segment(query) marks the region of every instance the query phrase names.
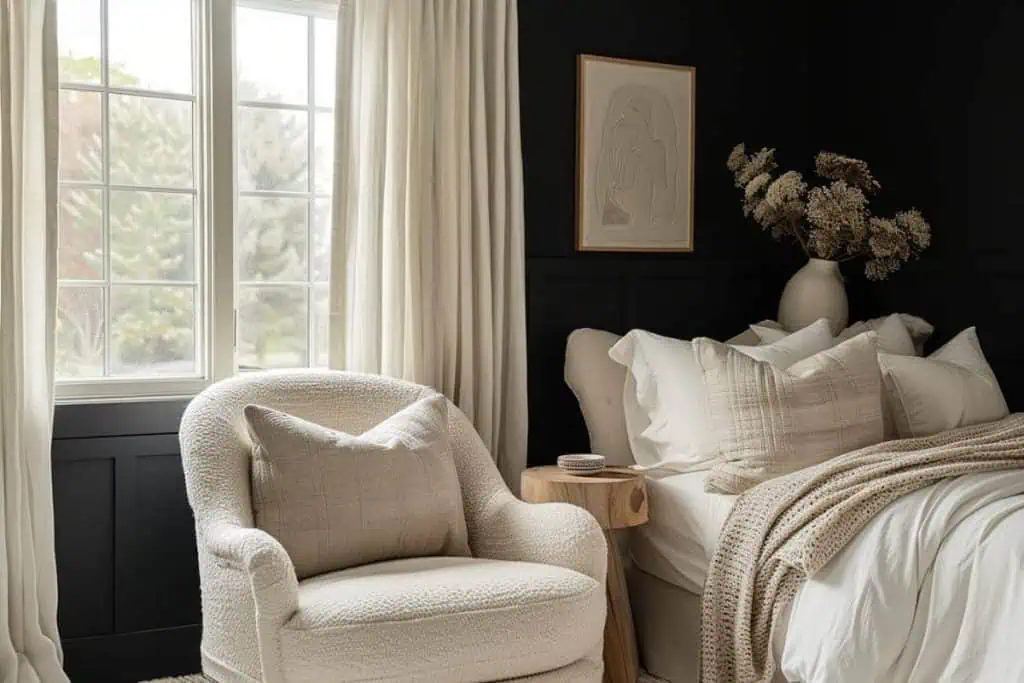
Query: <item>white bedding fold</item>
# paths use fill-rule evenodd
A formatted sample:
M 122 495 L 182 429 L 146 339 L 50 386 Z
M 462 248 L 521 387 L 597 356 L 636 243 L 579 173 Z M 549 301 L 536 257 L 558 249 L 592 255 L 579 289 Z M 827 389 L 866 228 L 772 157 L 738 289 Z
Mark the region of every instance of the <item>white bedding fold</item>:
M 791 616 L 782 664 L 792 666 L 792 680 L 825 683 L 829 681 L 1024 681 L 1024 647 L 1010 615 L 1024 613 L 1020 582 L 1024 557 L 1024 523 L 1018 500 L 1024 493 L 1024 413 L 994 423 L 963 428 L 926 437 L 885 442 L 755 486 L 737 500 L 719 540 L 705 586 L 702 631 L 702 679 L 707 683 L 769 680 L 776 667 L 770 643 L 786 607 L 798 601 L 804 605 Z
M 856 681 L 860 683 L 933 683 L 937 681 L 991 682 L 1024 681 L 1024 632 L 1020 624 L 1024 609 L 1024 469 L 964 476 L 943 481 L 900 498 L 879 513 L 842 552 L 804 584 L 794 600 L 781 665 L 787 680 L 817 683 Z

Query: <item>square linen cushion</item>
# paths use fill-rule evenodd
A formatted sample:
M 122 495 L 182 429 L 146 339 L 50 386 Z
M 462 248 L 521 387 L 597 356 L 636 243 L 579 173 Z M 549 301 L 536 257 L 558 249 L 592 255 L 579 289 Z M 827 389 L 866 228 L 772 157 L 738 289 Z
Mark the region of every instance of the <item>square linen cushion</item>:
M 706 419 L 706 394 L 700 368 L 696 363 L 690 341 L 670 338 L 641 330 L 632 330 L 615 344 L 609 352 L 609 357 L 627 369 L 623 392 L 623 406 L 628 437 L 635 462 L 644 467 L 670 467 L 677 470 L 706 469 L 716 453 Z M 783 368 L 830 347 L 833 341 L 828 321 L 823 319 L 773 344 L 761 346 L 734 346 L 739 352 Z
M 927 436 L 959 427 L 999 420 L 1009 415 L 1008 407 L 994 372 L 983 354 L 975 327 L 963 331 L 942 347 L 926 358 L 908 357 L 880 353 L 879 362 L 897 436 L 904 438 Z
M 447 400 L 437 393 L 413 403 L 361 435 L 353 436 L 265 407 L 250 405 L 243 410 L 254 444 L 252 455 L 252 502 L 257 526 L 275 537 L 289 553 L 299 579 L 349 567 L 391 559 L 437 555 L 464 556 L 470 555 L 460 487 L 448 441 Z
M 865 333 L 783 369 L 753 358 L 709 339 L 693 341 L 695 357 L 702 369 L 708 393 L 709 420 L 715 428 L 719 457 L 704 481 L 708 492 L 735 494 L 777 476 L 783 475 L 883 440 L 881 384 L 875 333 Z

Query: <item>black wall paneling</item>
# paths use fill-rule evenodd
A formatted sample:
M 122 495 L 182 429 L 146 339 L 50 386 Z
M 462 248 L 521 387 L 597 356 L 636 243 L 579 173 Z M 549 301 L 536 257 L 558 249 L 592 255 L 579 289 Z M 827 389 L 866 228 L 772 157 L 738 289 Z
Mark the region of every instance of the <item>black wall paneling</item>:
M 689 337 L 706 335 L 724 339 L 742 331 L 744 324 L 769 316 L 787 276 L 786 270 L 755 262 L 701 262 L 682 269 L 672 260 L 650 262 L 609 260 L 542 258 L 532 260 L 528 307 L 530 322 L 528 334 L 531 431 L 530 464 L 549 463 L 561 453 L 585 450 L 588 440 L 576 400 L 563 382 L 565 340 L 574 328 L 591 327 L 622 333 L 637 326 L 659 333 Z
M 732 336 L 749 323 L 773 316 L 782 284 L 801 263 L 794 252 L 775 244 L 741 215 L 741 196 L 724 164 L 730 150 L 737 142 L 778 147 L 781 161 L 796 164 L 808 157 L 809 112 L 807 35 L 809 2 L 752 3 L 716 0 L 571 0 L 555 3 L 536 0 L 519 3 L 521 104 L 526 208 L 530 438 L 530 464 L 551 463 L 560 452 L 585 450 L 587 442 L 579 410 L 564 382 L 562 368 L 567 334 L 578 326 L 605 328 L 621 333 L 638 326 L 667 334 Z M 582 53 L 696 66 L 694 252 L 687 254 L 624 254 L 576 253 L 574 247 L 576 176 L 576 59 Z
M 65 639 L 112 633 L 114 628 L 114 462 L 110 459 L 53 461 L 55 540 L 59 594 L 59 621 L 61 636 Z M 55 455 L 60 447 L 59 442 L 54 445 Z
M 168 400 L 108 403 L 92 403 L 57 405 L 54 417 L 54 440 L 75 439 L 99 437 L 117 437 L 134 435 L 177 434 L 180 418 L 189 401 L 181 399 Z
M 155 677 L 197 671 L 200 615 L 197 565 L 193 520 L 186 499 L 176 430 L 183 402 L 62 405 L 56 410 L 53 452 L 55 530 L 59 591 L 59 622 L 65 654 L 65 667 L 72 681 L 121 681 L 128 683 Z M 167 433 L 139 434 L 146 429 L 171 430 Z
M 1024 408 L 1024 361 L 1017 342 L 1024 305 L 1024 231 L 1020 230 L 1024 208 L 1024 166 L 1017 161 L 1024 156 L 1024 59 L 1024 5 L 1018 0 L 955 1 L 929 4 L 926 10 L 899 12 L 883 0 L 856 3 L 827 3 L 829 31 L 816 32 L 829 42 L 828 58 L 811 62 L 812 83 L 829 81 L 842 84 L 813 99 L 814 144 L 866 159 L 883 185 L 880 206 L 887 211 L 914 205 L 920 208 L 933 227 L 933 244 L 921 258 L 884 283 L 866 284 L 858 272 L 847 280 L 863 312 L 905 311 L 921 315 L 937 326 L 932 350 L 969 325 L 976 325 L 984 351 L 996 372 L 1012 410 Z
M 65 670 L 72 683 L 136 683 L 160 677 L 199 672 L 201 666 L 199 654 L 201 626 L 193 625 L 181 627 L 128 633 L 120 633 L 84 638 L 63 639 Z

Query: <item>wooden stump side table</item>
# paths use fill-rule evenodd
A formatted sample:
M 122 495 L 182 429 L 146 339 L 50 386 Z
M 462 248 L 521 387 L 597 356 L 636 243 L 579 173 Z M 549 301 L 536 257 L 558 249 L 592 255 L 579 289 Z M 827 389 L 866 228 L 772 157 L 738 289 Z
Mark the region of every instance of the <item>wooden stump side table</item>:
M 607 594 L 607 613 L 604 642 L 604 680 L 610 683 L 637 683 L 639 667 L 633 619 L 622 565 L 613 531 L 640 525 L 647 522 L 648 506 L 644 474 L 625 468 L 609 468 L 597 474 L 585 476 L 569 474 L 554 466 L 530 468 L 522 473 L 521 486 L 523 500 L 531 503 L 566 502 L 584 508 L 594 516 L 604 530 L 608 547 Z

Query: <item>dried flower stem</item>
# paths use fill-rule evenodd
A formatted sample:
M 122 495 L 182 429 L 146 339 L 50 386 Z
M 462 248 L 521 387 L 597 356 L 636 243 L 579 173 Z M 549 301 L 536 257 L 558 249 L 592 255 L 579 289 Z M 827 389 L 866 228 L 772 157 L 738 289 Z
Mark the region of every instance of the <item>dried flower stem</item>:
M 794 225 L 791 228 L 792 233 L 796 238 L 802 250 L 808 258 L 812 257 L 811 253 L 809 249 L 807 239 L 803 235 L 803 231 L 799 227 Z

